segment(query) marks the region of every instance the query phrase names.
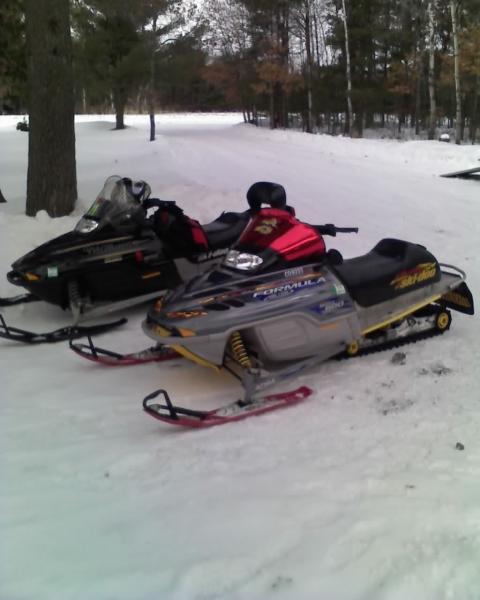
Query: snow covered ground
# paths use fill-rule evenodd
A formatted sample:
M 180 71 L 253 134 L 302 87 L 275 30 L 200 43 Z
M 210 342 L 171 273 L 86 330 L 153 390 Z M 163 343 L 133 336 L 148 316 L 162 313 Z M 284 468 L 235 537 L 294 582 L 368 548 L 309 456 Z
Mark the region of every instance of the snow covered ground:
M 327 363 L 298 379 L 316 390 L 316 395 L 296 407 L 218 428 L 201 431 L 179 431 L 151 419 L 141 412 L 141 399 L 155 388 L 166 387 L 177 401 L 190 406 L 215 406 L 235 397 L 239 389 L 228 377 L 182 361 L 112 369 L 82 361 L 63 344 L 27 348 L 0 340 L 0 600 L 205 600 L 209 599 L 390 600 L 471 600 L 480 598 L 480 364 L 478 318 L 457 314 L 447 335 L 405 347 L 405 364 L 392 363 L 393 351 L 348 361 Z M 0 117 L 0 188 L 10 203 L 0 206 L 0 273 L 6 273 L 12 261 L 32 247 L 71 228 L 111 173 L 146 179 L 160 198 L 177 200 L 187 214 L 204 222 L 217 216 L 222 209 L 242 209 L 247 188 L 257 179 L 282 182 L 300 219 L 317 223 L 333 222 L 340 226 L 359 226 L 360 234 L 326 239 L 347 257 L 368 251 L 381 237 L 400 237 L 425 244 L 439 259 L 465 269 L 474 298 L 480 295 L 479 223 L 480 183 L 439 178 L 437 174 L 478 165 L 480 147 L 427 142 L 347 139 L 259 129 L 241 124 L 238 115 L 161 115 L 158 119 L 158 141 L 148 143 L 148 118 L 128 116 L 126 131 L 112 131 L 113 117 L 79 117 L 76 130 L 79 200 L 74 216 L 53 220 L 42 212 L 35 218 L 24 217 L 27 134 L 14 130 L 18 117 Z M 10 322 L 40 332 L 68 324 L 70 317 L 52 306 L 33 304 L 4 310 Z M 145 308 L 128 311 L 128 325 L 101 338 L 102 346 L 138 350 L 150 344 L 139 329 Z M 2 275 L 0 296 L 18 293 Z

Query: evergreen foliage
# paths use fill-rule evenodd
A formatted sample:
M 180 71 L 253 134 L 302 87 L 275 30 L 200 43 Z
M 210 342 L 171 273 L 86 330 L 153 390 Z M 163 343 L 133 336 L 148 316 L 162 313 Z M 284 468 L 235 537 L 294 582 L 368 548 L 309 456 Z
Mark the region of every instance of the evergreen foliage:
M 257 123 L 263 117 L 272 128 L 299 124 L 307 131 L 323 130 L 334 134 L 349 131 L 347 103 L 347 73 L 351 75 L 352 135 L 362 135 L 364 127 L 395 126 L 398 134 L 406 126 L 435 138 L 439 126 L 452 129 L 459 118 L 462 138 L 476 141 L 478 134 L 480 78 L 480 0 L 252 0 L 206 0 L 197 8 L 192 0 L 71 0 L 76 104 L 77 112 L 116 112 L 116 128 L 122 128 L 124 111 L 155 113 L 159 110 L 242 110 L 246 121 Z M 0 110 L 20 112 L 26 108 L 24 21 L 22 0 L 3 0 L 0 9 Z M 454 42 L 451 4 L 456 6 L 458 66 L 455 80 Z M 347 69 L 347 45 L 350 65 Z

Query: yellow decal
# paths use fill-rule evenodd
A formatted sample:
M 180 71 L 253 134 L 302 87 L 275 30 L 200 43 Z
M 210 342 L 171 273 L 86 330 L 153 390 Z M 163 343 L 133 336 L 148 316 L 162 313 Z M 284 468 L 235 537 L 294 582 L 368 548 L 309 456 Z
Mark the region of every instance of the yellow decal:
M 169 337 L 171 336 L 171 332 L 167 329 L 161 326 L 157 325 L 153 327 L 153 329 L 156 334 L 162 337 Z
M 200 310 L 192 310 L 190 311 L 175 311 L 167 313 L 167 318 L 174 319 L 188 319 L 196 317 L 204 316 L 208 314 L 207 312 Z
M 163 304 L 163 298 L 160 298 L 155 302 L 154 307 L 154 312 L 161 312 Z
M 338 322 L 333 322 L 335 323 L 328 323 L 320 326 L 319 328 L 323 330 L 328 330 L 335 329 L 337 328 L 339 324 Z
M 466 308 L 471 308 L 471 304 L 468 299 L 464 296 L 457 292 L 452 292 L 447 293 L 442 296 L 442 300 L 443 299 L 459 306 Z
M 434 278 L 437 272 L 436 263 L 431 262 L 429 263 L 422 263 L 411 269 L 402 272 L 396 275 L 394 279 L 389 283 L 397 290 L 406 288 L 422 282 L 429 279 Z
M 267 235 L 272 234 L 273 230 L 277 228 L 278 220 L 274 218 L 270 218 L 272 219 L 265 219 L 256 227 L 255 227 L 254 231 L 263 235 Z
M 180 333 L 181 337 L 191 337 L 196 336 L 196 334 L 193 330 L 179 327 L 177 330 Z
M 162 273 L 158 271 L 154 272 L 153 272 L 143 275 L 142 274 L 142 279 L 146 280 L 147 279 L 153 278 L 158 276 Z
M 39 276 L 32 273 L 27 272 L 25 275 L 25 278 L 29 281 L 37 281 L 41 278 Z
M 192 361 L 202 366 L 206 366 L 211 368 L 218 372 L 221 370 L 220 367 L 198 355 L 192 352 L 183 346 L 179 345 L 173 345 L 170 347 L 179 354 Z
M 364 335 L 383 328 L 402 319 L 429 304 L 437 300 L 442 296 L 436 295 L 425 299 L 425 300 L 414 305 L 410 307 L 404 311 L 394 314 L 389 318 L 384 321 L 368 327 L 360 332 Z

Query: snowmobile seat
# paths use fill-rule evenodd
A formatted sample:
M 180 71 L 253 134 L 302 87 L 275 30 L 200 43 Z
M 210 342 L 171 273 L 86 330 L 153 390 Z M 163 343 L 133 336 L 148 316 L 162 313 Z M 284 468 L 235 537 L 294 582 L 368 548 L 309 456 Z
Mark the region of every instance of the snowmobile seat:
M 352 298 L 361 306 L 368 307 L 393 298 L 399 295 L 430 284 L 439 280 L 441 276 L 440 268 L 436 259 L 426 248 L 421 245 L 395 239 L 388 238 L 382 240 L 367 254 L 354 258 L 345 260 L 340 264 L 331 264 L 332 268 L 347 289 Z
M 251 215 L 249 210 L 242 213 L 230 212 L 224 212 L 216 219 L 212 222 L 202 226 L 204 232 L 206 236 L 208 243 L 210 249 L 224 248 L 235 243 L 245 228 L 249 220 Z

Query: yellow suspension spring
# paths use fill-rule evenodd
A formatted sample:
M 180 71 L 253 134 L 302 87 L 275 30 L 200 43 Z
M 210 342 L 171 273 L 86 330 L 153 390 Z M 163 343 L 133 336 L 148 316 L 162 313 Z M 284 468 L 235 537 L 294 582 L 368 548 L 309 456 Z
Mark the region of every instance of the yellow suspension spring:
M 252 364 L 243 340 L 239 330 L 232 333 L 230 340 L 230 345 L 232 353 L 234 358 L 242 367 L 247 368 L 251 368 Z

